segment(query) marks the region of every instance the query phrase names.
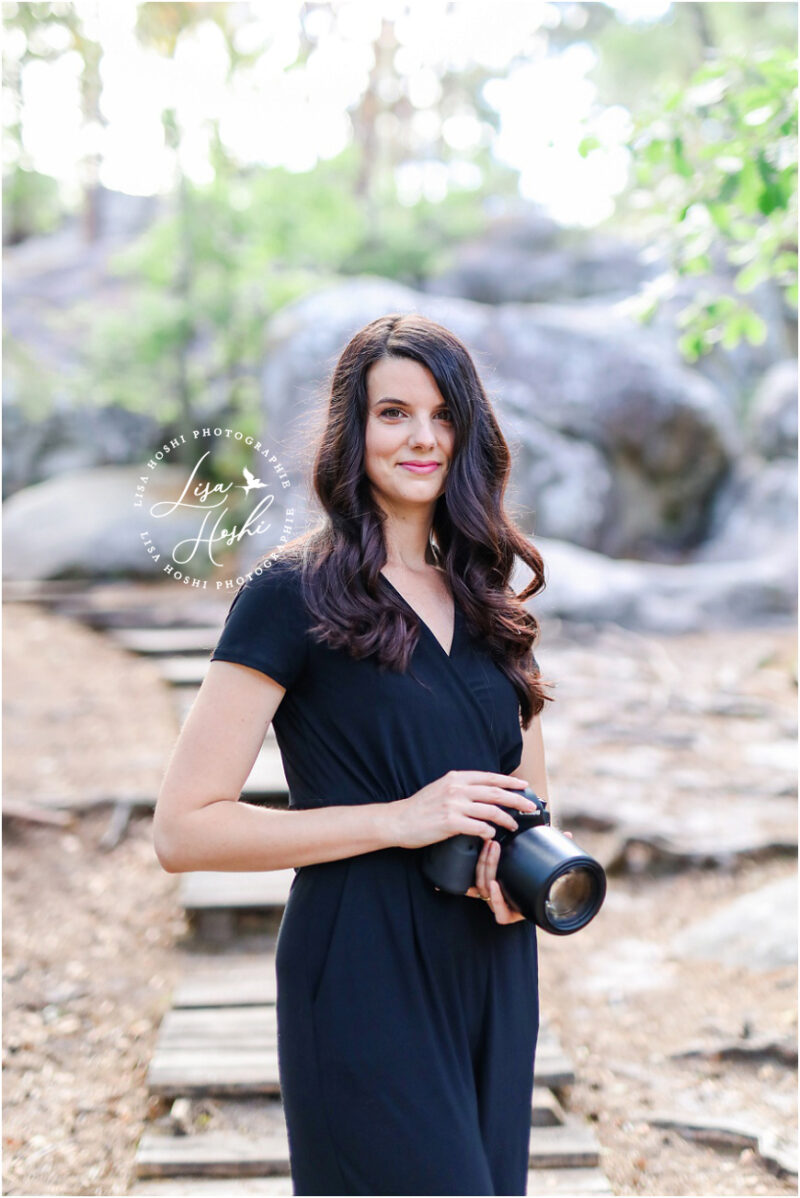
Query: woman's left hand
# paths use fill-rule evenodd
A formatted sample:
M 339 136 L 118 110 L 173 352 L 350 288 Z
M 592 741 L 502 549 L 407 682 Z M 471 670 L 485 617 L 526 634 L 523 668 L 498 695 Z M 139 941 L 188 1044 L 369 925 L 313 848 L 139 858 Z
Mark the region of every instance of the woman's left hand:
M 505 924 L 517 922 L 525 918 L 517 909 L 508 903 L 496 878 L 496 873 L 500 855 L 500 843 L 492 838 L 485 841 L 476 864 L 476 885 L 466 891 L 467 896 L 483 899 L 489 904 L 498 923 Z M 565 835 L 572 839 L 572 833 L 566 831 Z
M 522 920 L 526 917 L 507 902 L 496 878 L 497 865 L 500 857 L 500 843 L 490 837 L 485 842 L 477 860 L 476 869 L 475 886 L 468 888 L 466 895 L 484 899 L 490 906 L 498 923 L 507 924 Z

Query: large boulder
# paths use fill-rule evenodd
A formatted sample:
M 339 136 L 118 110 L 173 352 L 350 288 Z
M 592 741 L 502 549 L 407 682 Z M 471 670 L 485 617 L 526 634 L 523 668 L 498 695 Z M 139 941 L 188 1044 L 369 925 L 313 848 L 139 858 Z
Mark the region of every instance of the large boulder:
M 671 941 L 670 956 L 687 959 L 714 960 L 733 967 L 742 966 L 753 972 L 770 971 L 794 964 L 798 961 L 798 886 L 796 874 L 748 892 L 680 932 Z
M 266 428 L 301 469 L 308 459 L 309 433 L 319 427 L 308 409 L 324 407 L 327 382 L 348 337 L 377 316 L 394 311 L 423 313 L 453 330 L 469 346 L 502 423 L 525 447 L 514 468 L 513 483 L 519 505 L 530 512 L 538 534 L 562 537 L 613 555 L 666 555 L 702 540 L 708 504 L 741 446 L 734 419 L 711 383 L 676 362 L 664 346 L 609 308 L 511 304 L 492 307 L 450 297 L 423 295 L 400 285 L 371 277 L 356 278 L 301 299 L 281 310 L 270 323 L 262 382 Z M 551 448 L 559 454 L 560 464 L 547 459 Z
M 798 426 L 797 401 L 798 372 L 796 359 L 778 364 L 764 375 L 755 391 L 747 422 L 748 448 L 737 460 L 731 472 L 714 497 L 710 510 L 707 538 L 692 555 L 696 561 L 747 560 L 767 552 L 774 553 L 784 549 L 791 559 L 796 544 L 798 515 L 797 444 Z
M 35 419 L 28 413 L 9 388 L 3 396 L 3 499 L 31 485 L 59 475 L 106 465 L 124 465 L 143 459 L 161 440 L 160 424 L 154 417 L 128 410 L 119 406 L 74 405 L 58 394 L 51 395 L 51 409 Z
M 529 413 L 529 388 L 515 380 L 504 380 L 493 389 L 502 397 L 504 413 L 504 432 L 514 459 L 513 484 L 508 499 L 528 513 L 533 530 L 544 530 L 548 536 L 567 539 L 587 547 L 595 545 L 602 539 L 604 518 L 609 509 L 614 486 L 610 465 L 602 452 L 589 442 L 566 436 L 542 423 Z M 536 496 L 532 505 L 522 497 Z
M 132 466 L 108 467 L 64 473 L 15 493 L 3 505 L 3 574 L 5 579 L 26 581 L 75 577 L 96 578 L 137 575 L 153 580 L 160 578 L 166 555 L 156 564 L 148 554 L 141 533 L 150 531 L 152 541 L 164 548 L 167 542 L 158 535 L 165 530 L 148 515 L 147 509 L 133 506 L 143 469 Z M 186 469 L 161 463 L 158 476 L 152 478 L 147 487 L 148 505 L 177 500 L 186 482 Z M 178 511 L 169 517 L 169 544 L 198 535 L 198 513 Z
M 737 463 L 731 476 L 720 489 L 713 503 L 708 538 L 691 556 L 696 561 L 748 560 L 783 550 L 791 558 L 797 537 L 798 483 L 796 459 L 783 458 L 767 461 L 749 455 Z
M 534 541 L 544 560 L 546 588 L 529 603 L 537 617 L 602 623 L 610 620 L 631 629 L 678 634 L 702 628 L 742 627 L 754 624 L 782 625 L 795 616 L 796 604 L 797 557 L 783 550 L 755 558 L 743 569 L 741 562 L 728 561 L 673 564 L 613 559 L 567 542 L 537 537 Z M 521 562 L 512 584 L 519 592 L 531 575 Z
M 798 364 L 795 358 L 776 364 L 766 372 L 755 392 L 750 412 L 749 423 L 754 446 L 761 455 L 769 459 L 781 457 L 797 460 L 798 451 Z
M 426 293 L 461 297 L 489 304 L 516 302 L 550 302 L 599 295 L 630 295 L 657 270 L 656 263 L 644 261 L 637 245 L 600 233 L 574 234 L 534 207 L 526 205 L 521 211 L 508 213 L 493 219 L 481 235 L 458 245 L 451 251 L 449 264 L 426 280 L 424 286 Z

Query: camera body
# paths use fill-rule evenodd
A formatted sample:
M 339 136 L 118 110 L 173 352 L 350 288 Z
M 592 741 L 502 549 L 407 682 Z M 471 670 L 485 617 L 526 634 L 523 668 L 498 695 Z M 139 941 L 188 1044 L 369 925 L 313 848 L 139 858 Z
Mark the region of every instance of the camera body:
M 483 837 L 461 834 L 425 847 L 422 853 L 422 869 L 427 877 L 439 888 L 454 894 L 463 894 L 474 884 L 478 857 L 484 844 Z M 512 814 L 519 826 L 517 832 L 497 824 L 494 838 L 502 847 L 520 832 L 536 827 L 550 827 L 551 823 L 545 801 L 536 796 L 529 788 L 521 793 L 539 803 L 535 812 L 523 812 L 515 808 L 506 808 L 501 802 L 496 805 Z
M 565 935 L 578 930 L 592 919 L 602 904 L 606 891 L 606 875 L 598 862 L 552 825 L 546 803 L 527 787 L 521 794 L 538 804 L 535 812 L 522 812 L 515 808 L 503 808 L 513 815 L 518 827 L 515 831 L 498 825 L 495 836 L 501 848 L 496 876 L 506 899 L 528 919 L 552 934 Z M 440 889 L 453 894 L 464 894 L 475 882 L 477 860 L 484 842 L 482 837 L 459 834 L 422 849 L 420 866 L 427 879 Z

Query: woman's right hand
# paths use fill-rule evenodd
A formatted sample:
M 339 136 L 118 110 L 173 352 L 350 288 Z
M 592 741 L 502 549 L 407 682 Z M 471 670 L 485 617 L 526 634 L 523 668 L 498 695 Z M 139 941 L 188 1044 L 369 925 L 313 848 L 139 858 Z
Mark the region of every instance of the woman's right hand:
M 387 816 L 391 821 L 392 842 L 402 848 L 417 848 L 444 840 L 456 834 L 466 834 L 489 839 L 495 836 L 497 823 L 513 830 L 518 826 L 512 815 L 497 805 L 513 807 L 525 812 L 537 810 L 537 805 L 520 794 L 530 783 L 515 776 L 476 770 L 452 770 L 407 798 L 387 803 Z

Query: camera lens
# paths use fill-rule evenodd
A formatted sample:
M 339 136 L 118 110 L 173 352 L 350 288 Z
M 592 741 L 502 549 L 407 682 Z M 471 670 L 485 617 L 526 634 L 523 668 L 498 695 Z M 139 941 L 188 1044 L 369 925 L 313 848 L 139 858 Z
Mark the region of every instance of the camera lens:
M 582 916 L 595 900 L 597 886 L 593 874 L 585 868 L 578 867 L 561 874 L 555 879 L 550 887 L 545 904 L 545 911 L 550 922 L 556 926 L 566 926 Z

